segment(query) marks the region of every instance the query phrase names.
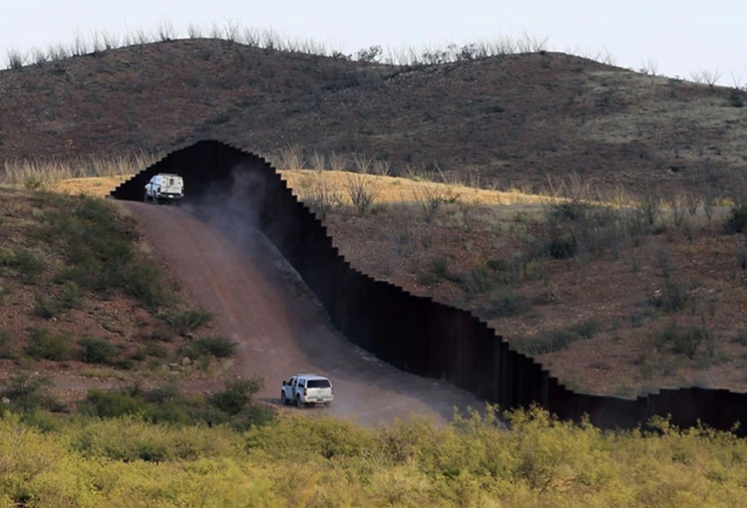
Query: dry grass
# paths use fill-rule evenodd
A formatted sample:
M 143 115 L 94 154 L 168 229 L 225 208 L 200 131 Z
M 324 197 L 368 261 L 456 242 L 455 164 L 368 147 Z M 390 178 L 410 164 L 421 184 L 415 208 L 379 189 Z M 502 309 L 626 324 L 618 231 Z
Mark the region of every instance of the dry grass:
M 125 174 L 114 176 L 103 176 L 69 179 L 65 179 L 49 183 L 46 188 L 53 191 L 73 195 L 77 195 L 81 194 L 102 197 L 107 196 L 109 192 L 134 175 L 130 174 Z
M 23 185 L 29 188 L 37 188 L 51 185 L 66 180 L 96 177 L 115 177 L 121 179 L 125 175 L 130 175 L 143 169 L 155 162 L 159 157 L 140 152 L 135 154 L 110 157 L 91 157 L 79 159 L 62 160 L 48 159 L 25 160 L 5 161 L 0 174 L 0 184 L 13 185 Z M 102 180 L 103 185 L 108 180 Z
M 544 200 L 542 196 L 513 191 L 508 192 L 480 189 L 457 184 L 450 184 L 431 182 L 427 186 L 435 192 L 444 196 L 447 201 L 457 201 L 467 203 L 484 205 L 540 203 Z M 349 173 L 341 171 L 281 170 L 279 172 L 293 190 L 294 194 L 303 199 L 310 197 L 310 193 L 316 181 L 321 180 L 340 195 L 344 204 L 352 205 L 346 186 Z M 413 201 L 414 197 L 419 194 L 423 186 L 422 182 L 402 177 L 382 176 L 366 174 L 358 174 L 359 178 L 374 181 L 377 189 L 376 201 L 380 203 L 408 203 Z

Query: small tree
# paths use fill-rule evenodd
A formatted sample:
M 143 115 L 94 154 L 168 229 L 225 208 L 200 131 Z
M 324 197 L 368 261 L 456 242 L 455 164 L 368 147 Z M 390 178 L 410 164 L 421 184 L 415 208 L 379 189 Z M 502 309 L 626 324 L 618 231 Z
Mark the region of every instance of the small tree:
M 382 47 L 378 45 L 375 45 L 368 48 L 359 50 L 357 53 L 357 60 L 364 62 L 370 63 L 378 61 L 381 56 L 383 52 Z
M 345 185 L 346 189 L 353 205 L 358 214 L 362 217 L 372 206 L 376 197 L 376 190 L 374 180 L 365 175 L 354 173 L 350 173 L 346 176 Z

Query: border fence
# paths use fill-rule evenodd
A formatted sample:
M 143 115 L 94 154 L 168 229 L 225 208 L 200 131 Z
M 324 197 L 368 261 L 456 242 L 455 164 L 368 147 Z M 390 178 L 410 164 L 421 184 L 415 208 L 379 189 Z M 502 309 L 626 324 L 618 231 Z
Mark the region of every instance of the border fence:
M 173 152 L 111 191 L 111 197 L 123 200 L 143 200 L 143 188 L 153 174 L 174 173 L 183 177 L 191 201 L 214 195 L 226 196 L 219 206 L 231 205 L 232 213 L 255 213 L 258 226 L 316 294 L 329 315 L 332 324 L 349 340 L 399 369 L 421 376 L 443 379 L 502 409 L 511 409 L 538 404 L 562 419 L 579 421 L 586 415 L 591 423 L 603 429 L 629 429 L 644 425 L 654 416 L 670 416 L 674 425 L 685 428 L 701 424 L 720 430 L 732 430 L 739 436 L 747 436 L 747 429 L 738 425 L 747 422 L 747 394 L 724 390 L 697 388 L 666 389 L 633 399 L 577 393 L 565 387 L 531 358 L 510 349 L 508 343 L 484 322 L 466 311 L 411 294 L 399 287 L 373 278 L 353 268 L 338 252 L 324 226 L 292 193 L 275 169 L 262 158 L 218 141 L 202 141 Z

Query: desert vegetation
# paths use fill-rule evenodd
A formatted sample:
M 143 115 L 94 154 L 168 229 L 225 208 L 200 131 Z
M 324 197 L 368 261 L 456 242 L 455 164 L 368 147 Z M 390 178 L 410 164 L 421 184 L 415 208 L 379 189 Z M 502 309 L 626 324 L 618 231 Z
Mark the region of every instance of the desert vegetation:
M 91 392 L 78 415 L 64 420 L 38 410 L 21 412 L 4 408 L 0 421 L 2 468 L 0 472 L 0 501 L 9 506 L 238 506 L 296 506 L 315 507 L 354 506 L 500 506 L 626 505 L 630 507 L 727 505 L 737 507 L 745 505 L 744 465 L 747 461 L 747 444 L 729 434 L 698 428 L 683 432 L 659 418 L 647 432 L 602 432 L 589 425 L 559 422 L 537 409 L 508 414 L 508 430 L 491 415 L 457 415 L 451 424 L 442 428 L 425 419 L 408 419 L 380 429 L 361 429 L 348 422 L 327 417 L 297 417 L 255 418 L 249 427 L 219 419 L 228 417 L 212 402 L 175 403 L 180 395 L 167 388 L 143 394 L 135 390 L 110 393 Z M 211 427 L 193 421 L 217 420 Z
M 0 309 L 4 317 L 0 326 L 0 358 L 5 378 L 13 373 L 41 369 L 53 373 L 63 373 L 71 368 L 81 372 L 91 371 L 98 377 L 162 377 L 200 374 L 219 368 L 220 361 L 233 356 L 234 346 L 211 326 L 212 315 L 208 311 L 192 307 L 175 282 L 143 248 L 134 222 L 114 204 L 97 197 L 64 195 L 42 190 L 30 190 L 19 185 L 1 187 L 0 232 L 3 239 L 0 249 Z M 63 175 L 50 174 L 43 185 Z M 28 175 L 21 180 L 27 186 Z

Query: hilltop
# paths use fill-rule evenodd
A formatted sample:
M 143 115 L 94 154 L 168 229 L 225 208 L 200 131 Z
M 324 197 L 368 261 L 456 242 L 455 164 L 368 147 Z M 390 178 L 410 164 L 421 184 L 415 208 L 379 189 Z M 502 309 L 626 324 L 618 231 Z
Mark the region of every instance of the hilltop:
M 536 190 L 547 187 L 548 175 L 558 177 L 574 172 L 604 191 L 620 185 L 628 189 L 697 190 L 707 196 L 734 196 L 743 189 L 741 142 L 746 133 L 743 91 L 642 74 L 567 54 L 545 52 L 501 55 L 429 65 L 396 65 L 256 47 L 225 40 L 193 39 L 142 44 L 0 71 L 0 160 L 74 157 L 140 151 L 163 153 L 205 138 L 219 139 L 269 157 L 292 144 L 306 154 L 361 154 L 385 161 L 393 174 L 401 174 L 409 167 L 469 178 L 483 186 Z

